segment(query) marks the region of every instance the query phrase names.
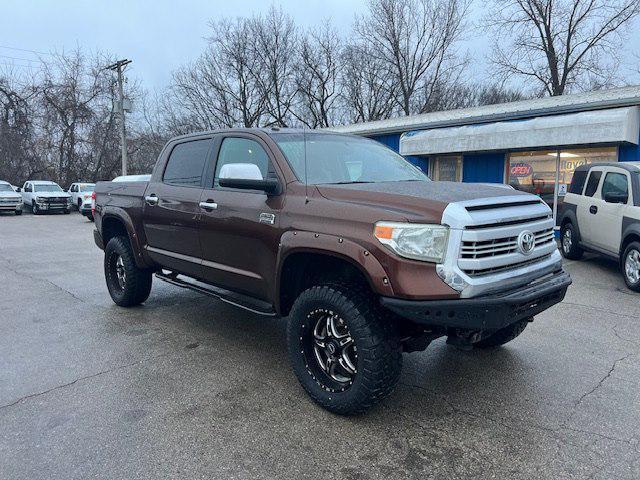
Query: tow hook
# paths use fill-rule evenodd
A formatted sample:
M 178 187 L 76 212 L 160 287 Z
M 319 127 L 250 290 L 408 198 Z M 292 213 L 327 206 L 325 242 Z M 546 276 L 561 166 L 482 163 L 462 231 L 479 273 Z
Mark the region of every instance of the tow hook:
M 479 341 L 483 338 L 482 332 L 476 331 L 457 331 L 456 333 L 448 336 L 446 342 L 447 344 L 452 345 L 460 350 L 467 351 L 473 350 L 473 344 Z

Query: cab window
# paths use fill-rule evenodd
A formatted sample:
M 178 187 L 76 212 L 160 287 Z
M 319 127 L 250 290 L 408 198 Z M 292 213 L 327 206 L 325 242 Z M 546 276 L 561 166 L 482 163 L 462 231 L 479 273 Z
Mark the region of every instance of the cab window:
M 216 166 L 214 180 L 214 185 L 218 187 L 220 178 L 238 178 L 258 180 L 267 178 L 270 163 L 268 155 L 259 143 L 253 140 L 242 138 L 225 138 L 221 145 Z
M 591 171 L 588 179 L 584 195 L 587 196 L 592 197 L 596 192 L 602 175 L 602 171 Z
M 185 186 L 201 186 L 203 173 L 209 149 L 212 143 L 212 139 L 205 139 L 181 143 L 175 146 L 170 155 L 163 177 L 163 182 L 167 184 Z
M 604 199 L 606 195 L 611 193 L 619 195 L 624 195 L 628 196 L 628 183 L 627 176 L 622 173 L 610 172 L 607 173 L 603 182 L 601 194 L 602 198 Z

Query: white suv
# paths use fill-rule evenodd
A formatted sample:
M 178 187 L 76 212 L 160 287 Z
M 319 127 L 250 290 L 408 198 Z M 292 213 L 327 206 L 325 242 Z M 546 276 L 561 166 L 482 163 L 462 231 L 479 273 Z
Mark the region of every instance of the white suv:
M 640 291 L 640 162 L 622 162 L 582 165 L 576 169 L 560 212 L 559 221 L 561 228 L 561 251 L 566 258 L 575 260 L 581 258 L 585 249 L 618 259 L 627 286 L 634 291 Z

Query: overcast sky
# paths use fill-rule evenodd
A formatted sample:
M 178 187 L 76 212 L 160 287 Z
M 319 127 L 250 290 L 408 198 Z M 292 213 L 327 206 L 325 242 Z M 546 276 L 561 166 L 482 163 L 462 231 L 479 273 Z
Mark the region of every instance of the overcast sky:
M 36 2 L 21 0 L 2 0 L 2 14 L 0 18 L 0 68 L 8 64 L 21 65 L 15 68 L 28 73 L 28 65 L 37 65 L 38 56 L 15 48 L 44 52 L 70 50 L 79 45 L 84 49 L 108 52 L 120 58 L 133 59 L 129 74 L 140 81 L 143 87 L 152 90 L 160 90 L 169 83 L 172 70 L 197 57 L 205 48 L 209 20 L 224 17 L 249 16 L 254 13 L 266 11 L 271 3 L 264 0 L 185 0 L 179 1 L 151 0 L 43 0 Z M 318 25 L 324 18 L 330 18 L 340 32 L 348 32 L 355 14 L 365 12 L 365 0 L 281 0 L 273 2 L 281 7 L 302 27 Z M 476 32 L 463 46 L 475 60 L 470 75 L 485 75 L 484 57 L 488 49 L 488 40 Z M 630 43 L 634 51 L 640 53 L 640 35 L 637 27 Z M 476 0 L 471 16 L 471 22 L 477 19 L 485 2 Z

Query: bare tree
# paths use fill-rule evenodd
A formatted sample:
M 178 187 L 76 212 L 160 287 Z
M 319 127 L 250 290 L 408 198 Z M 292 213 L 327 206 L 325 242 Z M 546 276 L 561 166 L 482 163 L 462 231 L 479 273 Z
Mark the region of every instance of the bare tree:
M 335 123 L 338 113 L 341 88 L 339 72 L 342 68 L 341 50 L 342 46 L 339 35 L 329 23 L 325 23 L 320 30 L 310 32 L 300 40 L 298 57 L 299 59 L 295 75 L 296 86 L 299 97 L 298 104 L 294 116 L 308 127 L 315 128 L 327 127 Z
M 433 94 L 446 72 L 459 66 L 455 48 L 464 28 L 464 20 L 468 7 L 468 0 L 370 0 L 368 16 L 356 18 L 355 31 L 361 41 L 368 46 L 368 53 L 376 60 L 384 63 L 388 70 L 386 82 L 397 87 L 395 100 L 401 112 L 406 115 L 427 111 Z
M 345 48 L 343 54 L 343 68 L 340 80 L 342 87 L 342 103 L 346 121 L 352 123 L 378 120 L 390 117 L 394 111 L 397 86 L 388 82 L 388 71 L 386 63 L 379 58 L 371 55 L 370 48 L 367 44 L 352 44 Z
M 620 47 L 625 28 L 640 12 L 640 0 L 494 0 L 494 7 L 486 20 L 496 33 L 491 59 L 505 78 L 514 76 L 528 81 L 537 87 L 540 93 L 551 95 L 560 95 L 573 88 L 589 88 L 610 84 L 617 67 L 617 52 Z
M 255 43 L 255 33 L 248 19 L 239 19 L 235 21 L 223 20 L 211 23 L 212 34 L 209 38 L 209 46 L 203 55 L 193 64 L 177 71 L 173 76 L 173 90 L 183 108 L 183 123 L 188 123 L 197 129 L 212 129 L 222 127 L 242 126 L 249 127 L 257 126 L 265 113 L 266 101 L 265 92 L 254 73 L 258 70 Z
M 250 21 L 253 33 L 252 37 L 256 61 L 251 64 L 254 76 L 261 86 L 266 103 L 266 111 L 270 118 L 264 124 L 288 127 L 293 121 L 292 111 L 297 93 L 295 81 L 295 67 L 297 60 L 296 53 L 298 49 L 298 31 L 291 17 L 285 14 L 282 9 L 272 6 L 266 16 L 254 16 Z
M 14 71 L 9 71 L 0 75 L 0 178 L 8 180 L 16 184 L 20 183 L 24 171 L 31 174 L 44 170 L 44 166 L 35 153 L 36 135 L 34 119 L 35 102 L 38 94 L 37 85 L 31 83 L 29 79 L 18 74 Z

